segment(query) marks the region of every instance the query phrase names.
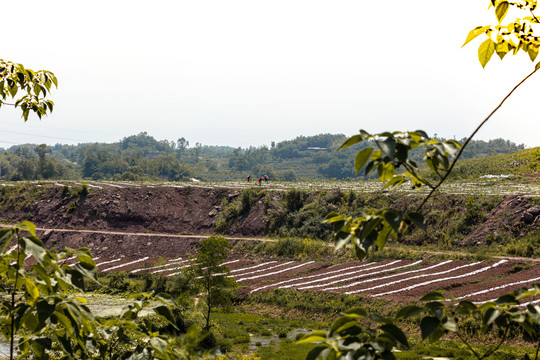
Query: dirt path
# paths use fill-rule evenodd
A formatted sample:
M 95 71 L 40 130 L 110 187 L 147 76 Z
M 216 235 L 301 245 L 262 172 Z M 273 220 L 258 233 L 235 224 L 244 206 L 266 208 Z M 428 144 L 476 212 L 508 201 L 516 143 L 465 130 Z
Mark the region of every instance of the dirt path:
M 130 232 L 108 231 L 96 230 L 80 229 L 48 228 L 36 227 L 36 231 L 50 232 L 52 231 L 62 233 L 73 233 L 88 234 L 111 235 L 144 237 L 174 238 L 181 239 L 203 239 L 212 235 L 194 235 L 176 234 L 164 233 L 142 232 Z M 270 242 L 277 242 L 278 239 L 255 237 L 241 237 L 227 236 L 223 235 L 223 237 L 230 241 L 247 241 Z M 463 252 L 453 251 L 442 251 L 418 250 L 410 249 L 411 252 L 433 255 L 441 255 L 456 256 L 463 255 Z M 515 261 L 530 262 L 540 263 L 540 258 L 533 258 L 510 256 L 493 255 L 492 258 L 497 259 L 503 259 Z M 13 226 L 8 224 L 0 224 L 0 228 L 3 228 Z M 333 247 L 334 243 L 329 243 L 328 246 Z

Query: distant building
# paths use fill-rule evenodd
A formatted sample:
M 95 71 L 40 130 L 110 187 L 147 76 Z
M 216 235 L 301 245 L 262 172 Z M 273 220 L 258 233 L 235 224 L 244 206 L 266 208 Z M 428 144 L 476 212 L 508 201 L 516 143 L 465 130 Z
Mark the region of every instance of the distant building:
M 308 147 L 307 150 L 310 151 L 328 151 L 328 149 L 327 148 L 317 147 Z

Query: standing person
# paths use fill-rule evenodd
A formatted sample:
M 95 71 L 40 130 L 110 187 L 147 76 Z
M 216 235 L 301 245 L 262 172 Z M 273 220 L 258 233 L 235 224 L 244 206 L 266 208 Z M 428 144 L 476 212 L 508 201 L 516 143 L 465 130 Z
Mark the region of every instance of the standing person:
M 258 178 L 258 184 L 261 185 L 262 178 L 260 178 L 262 177 Z
M 249 184 L 251 177 L 251 175 L 248 175 L 247 177 L 247 181 Z
M 264 179 L 266 183 L 268 182 L 269 178 L 266 174 L 264 178 Z

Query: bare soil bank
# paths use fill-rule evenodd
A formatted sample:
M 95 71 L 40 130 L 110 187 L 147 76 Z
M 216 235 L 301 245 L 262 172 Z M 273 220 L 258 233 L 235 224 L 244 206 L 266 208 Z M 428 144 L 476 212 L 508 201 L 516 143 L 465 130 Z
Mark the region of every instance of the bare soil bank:
M 101 231 L 97 234 L 86 233 L 47 231 L 40 234 L 47 243 L 58 248 L 88 246 L 96 251 L 101 248 L 111 256 L 115 254 L 127 256 L 153 255 L 166 257 L 171 246 L 179 247 L 176 252 L 192 252 L 197 248 L 198 238 L 171 238 L 160 234 L 206 235 L 216 233 L 218 221 L 223 221 L 223 213 L 235 203 L 242 207 L 242 190 L 216 187 L 171 185 L 155 186 L 101 183 L 90 185 L 87 195 L 81 185 L 76 183 L 28 183 L 0 187 L 0 219 L 7 224 L 31 219 L 38 227 L 49 229 L 78 229 Z M 540 231 L 540 208 L 529 198 L 519 195 L 512 195 L 491 200 L 489 206 L 472 204 L 469 195 L 453 195 L 443 194 L 427 205 L 425 211 L 433 229 L 429 235 L 418 232 L 406 235 L 405 240 L 411 242 L 436 241 L 436 237 L 449 232 L 451 226 L 463 228 L 463 236 L 456 245 L 483 245 L 488 237 L 509 232 L 517 236 Z M 259 237 L 268 235 L 273 229 L 296 226 L 286 218 L 291 212 L 301 212 L 324 202 L 314 213 L 323 213 L 329 210 L 342 210 L 346 203 L 345 196 L 332 196 L 309 192 L 302 200 L 304 206 L 292 211 L 288 211 L 284 196 L 285 192 L 268 190 L 266 195 L 249 197 L 250 204 L 237 213 L 224 232 L 228 236 L 245 237 Z M 391 201 L 399 207 L 414 207 L 420 198 L 397 194 Z M 357 194 L 349 209 L 358 208 L 363 199 L 374 194 Z M 105 233 L 106 231 L 127 233 L 125 235 Z M 149 236 L 129 235 L 144 232 Z M 343 192 L 335 190 L 338 195 Z

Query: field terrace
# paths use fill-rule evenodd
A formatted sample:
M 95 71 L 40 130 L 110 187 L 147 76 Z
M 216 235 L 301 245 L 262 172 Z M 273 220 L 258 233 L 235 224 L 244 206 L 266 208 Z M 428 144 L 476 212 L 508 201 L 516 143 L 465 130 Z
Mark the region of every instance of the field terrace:
M 90 188 L 100 188 L 109 187 L 124 188 L 145 186 L 150 187 L 170 187 L 175 188 L 194 187 L 212 189 L 220 188 L 241 190 L 247 188 L 263 188 L 275 191 L 286 191 L 292 189 L 314 191 L 339 189 L 344 191 L 349 190 L 368 193 L 377 192 L 384 189 L 384 184 L 378 181 L 315 181 L 271 182 L 259 184 L 253 182 L 249 183 L 241 181 L 202 182 L 198 181 L 186 182 L 165 182 L 159 183 L 143 182 L 84 181 Z M 449 194 L 474 195 L 505 195 L 520 194 L 532 197 L 540 197 L 540 185 L 534 184 L 505 181 L 495 178 L 480 178 L 475 182 L 444 183 L 438 191 Z M 406 183 L 400 187 L 391 190 L 412 195 L 426 195 L 429 189 L 412 190 L 410 184 Z M 81 182 L 69 181 L 32 181 L 31 183 L 40 186 L 46 184 L 53 184 L 57 186 L 80 186 Z M 14 186 L 9 182 L 3 182 L 0 186 Z
M 335 265 L 323 262 L 309 261 L 301 261 L 257 260 L 241 258 L 232 258 L 224 262 L 230 270 L 229 276 L 234 278 L 241 287 L 245 287 L 249 293 L 255 293 L 280 289 L 292 289 L 300 291 L 328 292 L 386 299 L 398 302 L 408 302 L 418 300 L 422 295 L 435 290 L 444 290 L 449 301 L 468 300 L 475 302 L 483 302 L 495 299 L 504 294 L 536 282 L 540 282 L 540 264 L 526 268 L 523 264 L 513 260 L 501 260 L 470 262 L 454 260 L 436 261 L 387 260 L 375 262 L 351 262 Z M 100 272 L 122 271 L 132 275 L 147 273 L 166 276 L 175 276 L 192 265 L 193 259 L 187 256 L 163 259 L 144 257 L 130 259 L 126 258 L 97 258 L 96 263 Z M 68 263 L 73 263 L 76 259 L 70 259 Z

